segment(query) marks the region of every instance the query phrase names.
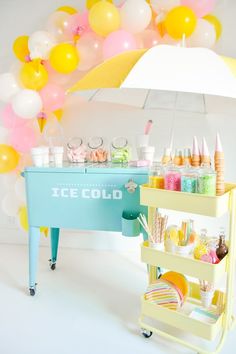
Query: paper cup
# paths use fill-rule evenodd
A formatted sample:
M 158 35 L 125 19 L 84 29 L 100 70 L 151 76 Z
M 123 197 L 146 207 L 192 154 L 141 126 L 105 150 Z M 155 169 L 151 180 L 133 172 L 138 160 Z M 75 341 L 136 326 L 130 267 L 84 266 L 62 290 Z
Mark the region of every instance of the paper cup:
M 195 244 L 190 244 L 186 246 L 176 246 L 175 244 L 174 249 L 175 253 L 179 255 L 185 256 L 189 255 L 193 251 L 194 245 Z
M 136 138 L 136 146 L 137 148 L 145 146 L 148 146 L 149 144 L 149 135 L 141 134 L 139 135 L 137 135 Z
M 212 291 L 206 291 L 200 290 L 202 306 L 206 308 L 210 308 L 212 303 L 212 301 L 214 294 L 214 290 Z
M 164 243 L 165 245 L 165 251 L 170 253 L 174 253 L 175 251 L 175 244 L 173 243 L 171 239 L 166 239 Z
M 49 148 L 45 147 L 36 147 L 31 149 L 31 154 L 33 162 L 36 167 L 41 167 L 49 164 Z
M 143 146 L 138 149 L 138 156 L 140 160 L 146 160 L 150 162 L 151 163 L 153 162 L 155 150 L 155 147 L 149 146 Z
M 55 166 L 62 166 L 63 162 L 64 148 L 61 146 L 57 146 L 59 147 L 55 147 L 51 148 L 51 154 L 53 162 L 54 162 Z

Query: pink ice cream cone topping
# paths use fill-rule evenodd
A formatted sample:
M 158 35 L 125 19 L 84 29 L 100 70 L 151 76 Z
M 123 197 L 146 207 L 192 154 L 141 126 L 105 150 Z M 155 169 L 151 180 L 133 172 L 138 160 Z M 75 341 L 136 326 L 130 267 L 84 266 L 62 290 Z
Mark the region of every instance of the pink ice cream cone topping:
M 221 141 L 219 133 L 218 132 L 216 138 L 216 142 L 215 151 L 218 152 L 223 152 L 222 144 Z
M 197 138 L 198 137 L 194 136 L 193 141 L 193 149 L 192 154 L 196 156 L 199 156 L 200 154 L 199 146 L 198 143 Z
M 202 141 L 202 156 L 210 156 L 208 146 L 206 142 L 205 136 Z

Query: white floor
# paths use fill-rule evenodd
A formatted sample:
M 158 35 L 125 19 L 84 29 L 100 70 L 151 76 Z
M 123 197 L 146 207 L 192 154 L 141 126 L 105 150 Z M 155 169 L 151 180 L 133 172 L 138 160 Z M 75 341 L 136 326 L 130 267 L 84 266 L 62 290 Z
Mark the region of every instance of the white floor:
M 93 354 L 154 354 L 192 353 L 190 351 L 161 339 L 156 334 L 149 339 L 145 339 L 141 336 L 137 322 L 140 307 L 139 298 L 146 285 L 146 277 L 145 266 L 139 263 L 138 257 L 133 254 L 119 254 L 112 252 L 60 249 L 59 261 L 55 272 L 51 271 L 48 265 L 49 251 L 47 247 L 41 247 L 38 274 L 38 289 L 35 297 L 29 297 L 27 289 L 27 250 L 26 246 L 0 245 L 0 354 Z M 236 331 L 229 334 L 222 353 L 231 353 L 236 344 Z M 194 343 L 199 343 L 198 338 Z

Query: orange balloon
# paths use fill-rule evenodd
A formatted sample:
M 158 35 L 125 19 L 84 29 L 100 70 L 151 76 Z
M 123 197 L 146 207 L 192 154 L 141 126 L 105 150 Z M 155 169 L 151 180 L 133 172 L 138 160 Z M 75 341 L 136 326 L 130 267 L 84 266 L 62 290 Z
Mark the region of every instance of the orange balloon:
M 27 36 L 20 36 L 16 38 L 13 44 L 13 51 L 15 55 L 20 61 L 24 62 L 26 61 L 26 57 L 30 54 L 28 46 L 28 41 L 29 37 Z
M 20 157 L 17 151 L 12 147 L 8 145 L 2 144 L 0 144 L 0 173 L 7 173 L 13 171 L 17 166 L 19 162 Z
M 167 31 L 167 32 L 171 37 L 175 39 L 180 39 L 184 37 L 182 36 L 188 37 L 193 33 L 196 27 L 197 23 L 197 18 L 193 10 L 185 6 L 180 6 L 173 8 L 167 15 L 165 21 L 165 27 Z

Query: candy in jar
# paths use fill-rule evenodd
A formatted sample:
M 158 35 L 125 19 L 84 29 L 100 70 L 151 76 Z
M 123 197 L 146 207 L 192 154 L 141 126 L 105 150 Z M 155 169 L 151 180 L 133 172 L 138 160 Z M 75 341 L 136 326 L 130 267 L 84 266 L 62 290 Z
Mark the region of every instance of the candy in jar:
M 81 138 L 77 137 L 70 140 L 67 145 L 67 156 L 70 162 L 75 163 L 82 163 L 86 161 L 86 147 L 83 143 L 83 141 Z
M 150 169 L 149 176 L 149 187 L 152 188 L 164 189 L 164 170 L 161 164 L 159 163 L 153 163 L 153 164 Z
M 192 193 L 196 193 L 197 191 L 197 174 L 196 170 L 192 168 L 187 167 L 182 171 L 181 180 L 181 191 L 183 192 Z
M 126 138 L 122 137 L 117 137 L 113 139 L 111 146 L 111 159 L 112 163 L 118 163 L 125 164 L 129 162 L 130 158 L 130 148 L 128 144 L 128 140 Z
M 171 166 L 166 170 L 165 175 L 165 180 L 164 185 L 166 190 L 179 191 L 181 190 L 181 173 L 179 169 L 174 166 Z
M 107 161 L 108 159 L 108 151 L 104 146 L 104 142 L 102 138 L 100 137 L 92 137 L 94 138 L 90 138 L 88 145 L 87 160 L 90 162 L 98 163 L 96 162 L 102 163 Z
M 198 192 L 199 194 L 203 194 L 211 196 L 215 196 L 216 194 L 216 175 L 215 171 L 211 168 L 205 165 L 204 164 L 200 170 L 199 169 L 198 180 Z

